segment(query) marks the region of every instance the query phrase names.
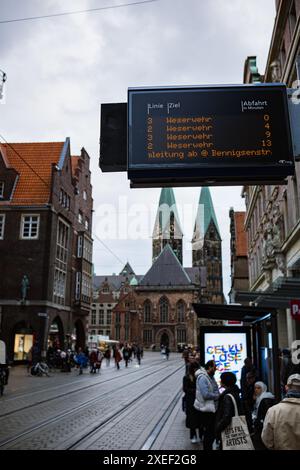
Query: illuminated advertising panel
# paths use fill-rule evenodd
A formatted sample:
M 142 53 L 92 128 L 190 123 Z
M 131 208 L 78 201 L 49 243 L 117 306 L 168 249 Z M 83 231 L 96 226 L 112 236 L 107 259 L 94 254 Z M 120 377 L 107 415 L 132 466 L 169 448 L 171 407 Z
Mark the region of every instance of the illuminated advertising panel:
M 217 366 L 217 370 L 215 374 L 215 379 L 220 387 L 220 376 L 222 372 L 227 372 L 229 371 L 235 373 L 237 380 L 237 384 L 240 388 L 241 370 L 244 364 L 244 361 L 247 356 L 247 337 L 246 333 L 238 332 L 237 333 L 231 332 L 226 333 L 204 333 L 204 341 L 205 363 L 210 360 L 215 360 Z

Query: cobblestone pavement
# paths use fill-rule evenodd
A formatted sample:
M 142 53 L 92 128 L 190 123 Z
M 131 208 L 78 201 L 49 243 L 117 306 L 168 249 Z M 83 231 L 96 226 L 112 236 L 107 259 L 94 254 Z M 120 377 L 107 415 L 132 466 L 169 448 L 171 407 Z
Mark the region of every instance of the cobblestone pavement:
M 139 368 L 134 360 L 126 370 L 124 366 L 118 372 L 113 365 L 107 369 L 104 365 L 101 375 L 85 372 L 81 377 L 76 370 L 69 374 L 57 372 L 50 377 L 27 377 L 26 367 L 13 368 L 5 396 L 0 401 L 0 449 L 64 449 L 68 448 L 87 449 L 138 449 L 142 447 L 161 418 L 168 413 L 161 431 L 154 443 L 153 448 L 168 449 L 194 449 L 200 447 L 189 443 L 189 432 L 185 427 L 185 417 L 180 408 L 181 398 L 173 410 L 174 400 L 181 388 L 184 369 L 180 355 L 173 353 L 168 362 L 158 353 L 148 352 Z M 170 414 L 168 410 L 171 403 L 172 407 Z

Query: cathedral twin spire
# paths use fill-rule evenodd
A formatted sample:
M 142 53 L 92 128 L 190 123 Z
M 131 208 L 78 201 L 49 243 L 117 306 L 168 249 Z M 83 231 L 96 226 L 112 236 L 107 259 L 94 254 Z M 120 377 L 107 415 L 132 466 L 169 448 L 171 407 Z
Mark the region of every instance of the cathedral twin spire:
M 170 245 L 182 265 L 182 244 L 183 234 L 180 223 L 176 203 L 175 196 L 172 188 L 162 188 L 159 201 L 159 205 L 153 232 L 153 263 L 167 243 Z M 194 251 L 202 250 L 204 239 L 210 226 L 216 231 L 216 237 L 221 240 L 220 233 L 209 188 L 202 186 L 200 195 L 198 209 L 196 217 L 192 241 L 193 255 L 193 266 L 200 265 L 196 261 L 194 264 Z

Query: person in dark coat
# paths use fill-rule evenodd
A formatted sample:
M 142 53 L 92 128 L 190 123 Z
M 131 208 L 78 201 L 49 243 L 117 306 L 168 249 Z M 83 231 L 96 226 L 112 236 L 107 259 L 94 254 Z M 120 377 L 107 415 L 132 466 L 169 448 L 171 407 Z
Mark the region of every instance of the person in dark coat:
M 241 370 L 241 389 L 242 399 L 244 399 L 247 392 L 248 385 L 247 382 L 247 375 L 250 371 L 251 372 L 256 375 L 256 371 L 251 359 L 252 358 L 247 357 L 244 361 L 244 365 Z
M 242 397 L 243 406 L 249 431 L 252 432 L 253 428 L 252 415 L 254 407 L 255 402 L 254 393 L 254 387 L 256 380 L 256 374 L 253 370 L 252 372 L 248 372 L 246 376 L 246 386 L 244 390 Z
M 256 382 L 254 388 L 254 393 L 255 401 L 254 408 L 252 416 L 253 422 L 253 434 L 251 434 L 255 450 L 265 450 L 267 449 L 263 442 L 261 438 L 263 427 L 264 420 L 267 412 L 269 408 L 275 405 L 275 398 L 273 394 L 267 391 L 267 386 L 262 382 Z
M 223 372 L 220 377 L 221 382 L 221 386 L 225 388 L 224 392 L 220 395 L 219 400 L 219 404 L 218 409 L 216 415 L 215 427 L 215 431 L 217 439 L 221 442 L 221 434 L 231 422 L 232 418 L 235 414 L 234 404 L 232 398 L 227 395 L 231 394 L 234 398 L 236 402 L 238 410 L 239 415 L 243 414 L 243 410 L 242 403 L 240 397 L 240 390 L 236 384 L 236 375 L 231 372 Z
M 195 373 L 199 366 L 197 363 L 191 363 L 189 366 L 188 372 L 183 378 L 183 390 L 185 394 L 184 398 L 185 400 L 186 423 L 186 427 L 190 429 L 190 438 L 192 443 L 199 443 L 200 441 L 201 432 L 199 428 L 199 439 L 197 436 L 197 429 L 199 426 L 200 419 L 198 410 L 194 408 L 194 404 L 196 393 L 196 380 Z

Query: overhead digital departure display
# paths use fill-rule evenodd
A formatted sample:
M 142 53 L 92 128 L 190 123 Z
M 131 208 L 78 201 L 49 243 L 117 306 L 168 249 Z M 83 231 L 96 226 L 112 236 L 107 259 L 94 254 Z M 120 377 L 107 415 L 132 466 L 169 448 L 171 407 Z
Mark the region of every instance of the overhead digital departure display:
M 286 87 L 282 85 L 250 85 L 194 88 L 128 89 L 128 178 L 176 177 L 181 178 L 191 178 L 197 176 L 197 170 L 201 169 L 200 177 L 222 176 L 222 169 L 225 169 L 225 179 L 228 175 L 228 168 L 243 168 L 243 172 L 247 172 L 248 167 L 253 174 L 260 167 L 274 169 L 268 173 L 270 177 L 283 178 L 288 174 L 293 174 L 294 168 L 289 122 Z M 210 171 L 213 167 L 218 173 Z

